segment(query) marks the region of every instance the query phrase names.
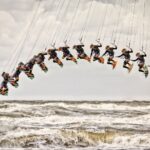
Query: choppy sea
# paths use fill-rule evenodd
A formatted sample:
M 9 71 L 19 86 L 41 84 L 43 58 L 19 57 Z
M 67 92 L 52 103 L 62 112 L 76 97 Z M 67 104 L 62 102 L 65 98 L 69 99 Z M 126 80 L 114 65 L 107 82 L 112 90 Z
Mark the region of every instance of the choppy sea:
M 0 148 L 3 149 L 18 149 L 34 149 L 67 150 L 125 150 L 123 149 L 132 150 L 150 150 L 150 102 L 138 101 L 132 101 L 128 102 L 124 101 L 116 102 L 118 101 L 80 101 L 76 102 L 68 101 L 1 101 L 0 104 Z

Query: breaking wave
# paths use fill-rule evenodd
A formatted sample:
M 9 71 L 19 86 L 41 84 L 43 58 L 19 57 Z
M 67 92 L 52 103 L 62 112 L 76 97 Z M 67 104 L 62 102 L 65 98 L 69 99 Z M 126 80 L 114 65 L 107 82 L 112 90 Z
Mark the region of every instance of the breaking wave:
M 44 102 L 0 102 L 0 122 L 1 126 L 0 131 L 0 148 L 29 148 L 52 149 L 87 149 L 85 150 L 94 149 L 111 149 L 109 150 L 118 149 L 150 149 L 150 102 L 119 102 L 78 102 L 74 103 L 70 102 Z

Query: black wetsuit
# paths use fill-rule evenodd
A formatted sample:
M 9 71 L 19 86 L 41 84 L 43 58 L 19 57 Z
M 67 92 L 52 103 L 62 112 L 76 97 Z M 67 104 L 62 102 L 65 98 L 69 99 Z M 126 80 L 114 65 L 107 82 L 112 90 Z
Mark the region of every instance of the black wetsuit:
M 9 81 L 10 77 L 8 73 L 5 73 L 1 76 L 5 79 L 3 80 Z
M 134 53 L 133 52 L 132 48 L 131 50 L 126 50 L 125 52 L 118 56 L 119 57 L 124 57 L 125 61 L 124 60 L 124 65 L 125 67 L 128 63 L 129 65 L 130 57 L 131 59 L 130 53 Z
M 92 49 L 91 48 L 91 52 L 90 56 L 91 58 L 94 53 L 94 61 L 98 59 L 100 54 L 100 49 L 98 48 L 102 46 L 100 45 L 94 45 Z
M 32 58 L 29 62 L 25 64 L 26 68 L 28 69 L 26 70 L 32 70 L 36 62 L 36 58 Z
M 14 78 L 18 78 L 22 71 L 21 70 L 21 66 L 18 66 L 16 69 L 16 70 L 12 76 Z
M 143 63 L 141 64 L 145 63 L 145 58 L 144 57 L 148 56 L 145 54 L 143 55 L 141 55 L 137 57 L 137 59 L 131 61 L 139 61 L 139 63 Z
M 2 75 L 3 79 L 3 80 L 1 84 L 1 89 L 6 88 L 4 89 L 8 90 L 8 86 L 7 85 L 9 81 L 10 77 L 9 74 L 5 73 Z
M 80 55 L 84 53 L 84 48 L 83 50 L 84 45 L 77 45 L 76 48 L 77 53 Z
M 57 51 L 56 53 L 57 49 L 53 49 L 49 51 L 48 52 L 49 56 L 50 55 L 49 59 L 53 59 L 57 58 Z
M 52 59 L 53 59 L 54 64 L 55 63 L 58 63 L 59 59 L 57 55 L 57 51 L 56 53 L 57 49 L 50 49 L 52 50 L 48 50 L 48 54 L 50 55 L 49 60 Z
M 47 55 L 47 53 L 40 53 L 37 55 L 36 62 L 38 64 L 39 64 L 43 63 L 45 59 L 45 55 Z
M 8 82 L 7 80 L 3 80 L 1 84 L 1 89 L 5 88 L 6 89 L 8 90 L 8 84 L 7 86 Z
M 114 50 L 118 49 L 117 48 L 117 46 L 115 47 L 111 47 L 107 50 L 105 52 L 102 56 L 105 56 L 107 54 L 111 57 L 113 58 L 114 56 Z
M 76 45 L 75 48 L 78 54 L 78 58 L 82 59 L 83 58 L 87 56 L 84 51 L 84 48 L 83 50 L 84 45 Z
M 64 58 L 66 57 L 72 57 L 74 56 L 70 53 L 69 48 L 70 47 L 62 47 L 63 56 Z M 67 58 L 67 59 L 68 59 L 69 58 Z
M 107 53 L 109 55 L 108 62 L 106 63 L 111 64 L 112 64 L 111 61 L 115 62 L 114 61 L 113 59 L 114 57 L 114 50 L 118 49 L 117 48 L 117 46 L 113 47 L 109 47 L 109 49 L 105 51 L 105 53 L 101 56 L 105 56 Z
M 141 69 L 144 67 L 145 61 L 145 57 L 148 55 L 144 54 L 142 54 L 138 56 L 137 59 L 131 61 L 138 61 L 139 71 L 141 72 L 145 72 Z

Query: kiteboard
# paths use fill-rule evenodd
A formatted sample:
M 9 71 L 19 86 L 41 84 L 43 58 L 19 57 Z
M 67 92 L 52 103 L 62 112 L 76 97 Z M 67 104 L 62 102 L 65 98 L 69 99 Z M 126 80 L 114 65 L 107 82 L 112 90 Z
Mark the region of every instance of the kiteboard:
M 146 65 L 145 64 L 144 69 L 145 78 L 147 78 L 149 74 L 148 66 Z
M 100 63 L 104 64 L 104 58 L 102 57 L 100 57 L 99 60 Z
M 113 66 L 113 68 L 114 70 L 117 64 L 117 61 L 115 61 L 112 66 Z
M 10 84 L 16 88 L 20 85 L 19 84 L 13 80 L 12 79 L 8 82 L 10 82 Z
M 46 64 L 41 64 L 43 65 L 39 65 L 43 72 L 44 71 L 45 73 L 48 72 L 48 68 L 44 65 Z
M 133 64 L 132 63 L 129 69 L 129 74 L 131 72 L 133 68 Z
M 25 74 L 28 75 L 26 76 L 32 80 L 33 78 L 34 80 L 34 74 L 32 74 L 27 71 L 25 71 Z

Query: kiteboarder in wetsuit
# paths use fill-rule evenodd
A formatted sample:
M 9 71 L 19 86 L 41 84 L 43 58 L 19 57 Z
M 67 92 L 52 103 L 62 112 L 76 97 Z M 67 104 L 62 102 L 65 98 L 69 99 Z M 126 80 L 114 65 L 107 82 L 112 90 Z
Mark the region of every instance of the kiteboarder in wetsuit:
M 93 61 L 99 61 L 100 63 L 104 63 L 104 58 L 102 57 L 100 57 L 100 49 L 98 48 L 102 47 L 102 44 L 101 43 L 98 45 L 91 44 L 90 46 L 91 50 L 90 58 L 92 58 L 93 55 Z
M 7 73 L 3 72 L 2 74 L 3 80 L 1 84 L 0 90 L 0 94 L 5 95 L 9 94 L 8 93 L 8 89 L 9 91 L 8 87 L 8 83 L 10 78 L 10 75 Z
M 34 75 L 32 71 L 34 66 L 36 62 L 36 56 L 35 56 L 31 59 L 25 64 L 23 62 L 19 63 L 21 64 L 21 70 L 24 71 L 27 76 L 31 79 L 35 78 L 34 77 Z
M 80 45 L 74 45 L 73 48 L 74 49 L 77 51 L 77 59 L 84 59 L 88 61 L 89 63 L 90 61 L 90 59 L 86 53 L 85 54 L 83 47 L 85 46 L 82 44 L 78 44 Z
M 36 57 L 36 62 L 40 67 L 43 71 L 47 72 L 48 70 L 48 69 L 44 62 L 45 58 L 45 57 L 47 54 L 47 52 L 43 52 L 39 53 Z
M 56 53 L 57 49 L 55 48 L 52 49 L 48 49 L 47 53 L 49 56 L 48 60 L 51 60 L 52 59 L 55 64 L 56 62 L 59 66 L 63 67 L 63 64 L 59 58 L 58 59 L 57 52 Z
M 107 50 L 105 52 L 102 56 L 102 57 L 106 55 L 107 53 L 109 57 L 108 56 L 107 64 L 109 64 L 113 66 L 113 69 L 116 67 L 117 61 L 114 60 L 114 53 L 115 55 L 114 50 L 118 49 L 117 48 L 117 47 L 115 44 L 114 47 L 107 45 L 105 49 Z
M 123 56 L 124 60 L 123 67 L 127 69 L 128 69 L 129 73 L 130 72 L 133 66 L 134 65 L 130 63 L 130 61 L 131 55 L 129 54 L 133 53 L 133 50 L 131 48 L 128 50 L 124 48 L 123 50 L 122 48 L 122 54 L 116 57 L 122 58 Z
M 69 49 L 71 47 L 67 46 L 63 46 L 65 47 L 59 47 L 59 49 L 58 50 L 63 52 L 63 54 L 62 59 L 66 58 L 66 60 L 70 60 L 76 63 L 77 63 L 77 61 L 74 57 L 70 52 Z
M 20 73 L 21 75 L 23 65 L 25 65 L 21 62 L 20 62 L 17 67 L 15 71 L 11 77 L 11 79 L 13 79 L 16 84 L 18 84 Z
M 137 54 L 136 52 L 136 56 L 137 58 L 133 60 L 131 60 L 135 62 L 136 60 L 138 62 L 139 72 L 144 72 L 145 58 L 147 56 L 145 52 L 142 53 L 144 54 L 140 54 L 139 51 Z

